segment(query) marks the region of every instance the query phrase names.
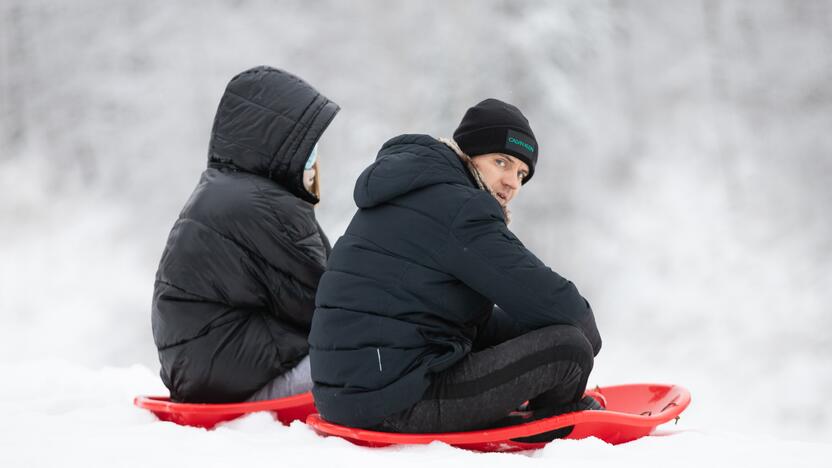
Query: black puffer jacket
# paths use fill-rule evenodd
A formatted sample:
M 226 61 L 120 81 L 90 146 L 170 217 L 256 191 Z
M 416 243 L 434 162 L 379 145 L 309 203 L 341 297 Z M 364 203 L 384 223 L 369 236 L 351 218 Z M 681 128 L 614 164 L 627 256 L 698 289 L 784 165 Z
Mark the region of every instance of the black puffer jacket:
M 314 295 L 329 252 L 328 242 L 315 219 L 313 204 L 319 200 L 303 188 L 302 173 L 307 156 L 338 110 L 338 106 L 302 80 L 286 72 L 260 66 L 242 73 L 231 80 L 220 102 L 212 130 L 208 167 L 171 230 L 157 273 L 152 308 L 152 328 L 161 363 L 161 377 L 174 400 L 188 402 L 231 402 L 244 400 L 268 382 L 294 365 L 308 353 L 307 339 L 314 307 Z
M 426 135 L 403 135 L 386 142 L 376 160 L 357 180 L 354 196 L 359 209 L 343 237 L 337 241 L 318 289 L 317 306 L 309 339 L 315 399 L 322 416 L 330 421 L 356 427 L 371 427 L 387 416 L 409 408 L 419 400 L 430 383 L 431 374 L 445 370 L 467 354 L 481 335 L 504 327 L 527 331 L 554 324 L 572 324 L 584 331 L 596 354 L 602 345 L 591 309 L 572 283 L 543 265 L 508 229 L 500 205 L 488 192 L 478 189 L 457 155 L 448 146 Z

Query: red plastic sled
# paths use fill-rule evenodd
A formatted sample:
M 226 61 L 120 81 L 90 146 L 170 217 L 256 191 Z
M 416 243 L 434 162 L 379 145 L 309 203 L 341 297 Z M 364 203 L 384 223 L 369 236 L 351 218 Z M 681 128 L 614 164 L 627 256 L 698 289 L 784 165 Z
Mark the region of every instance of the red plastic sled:
M 173 422 L 180 425 L 200 427 L 210 429 L 219 423 L 235 419 L 246 414 L 264 411 L 272 412 L 284 425 L 296 420 L 304 421 L 308 415 L 316 412 L 312 394 L 308 392 L 284 398 L 252 402 L 221 404 L 176 403 L 170 401 L 169 397 L 153 396 L 139 396 L 134 399 L 134 406 L 152 411 L 160 420 Z
M 419 434 L 402 434 L 381 432 L 351 428 L 326 422 L 317 414 L 310 415 L 306 421 L 318 434 L 326 436 L 338 436 L 358 445 L 372 447 L 381 447 L 396 444 L 427 444 L 437 440 L 456 447 L 478 451 L 490 452 L 494 451 L 505 452 L 543 448 L 547 443 L 528 443 L 516 442 L 511 439 L 539 434 L 568 426 L 575 426 L 566 439 L 580 439 L 593 436 L 612 444 L 625 443 L 650 434 L 658 425 L 674 419 L 690 404 L 690 393 L 685 388 L 674 385 L 648 384 L 632 384 L 597 388 L 586 393 L 599 399 L 606 407 L 606 411 L 580 411 L 509 427 L 466 432 Z

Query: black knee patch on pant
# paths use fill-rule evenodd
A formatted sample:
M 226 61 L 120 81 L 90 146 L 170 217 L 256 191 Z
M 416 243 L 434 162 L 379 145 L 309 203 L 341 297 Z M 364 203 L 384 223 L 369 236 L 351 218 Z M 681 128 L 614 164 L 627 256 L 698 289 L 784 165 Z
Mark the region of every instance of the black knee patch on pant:
M 553 357 L 557 357 L 557 360 L 570 360 L 588 365 L 584 359 L 583 349 L 567 345 L 558 344 L 524 357 L 510 365 L 502 368 L 477 379 L 459 383 L 443 388 L 438 394 L 430 395 L 431 399 L 456 399 L 467 398 L 481 394 L 487 389 L 498 387 L 514 379 L 519 375 L 525 374 L 553 362 Z M 591 352 L 588 367 L 591 369 Z

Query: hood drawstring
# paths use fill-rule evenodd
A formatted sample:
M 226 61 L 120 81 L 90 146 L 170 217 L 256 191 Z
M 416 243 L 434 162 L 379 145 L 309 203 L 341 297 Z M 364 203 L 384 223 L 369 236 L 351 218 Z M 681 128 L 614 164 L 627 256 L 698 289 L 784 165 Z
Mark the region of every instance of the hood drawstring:
M 450 138 L 441 137 L 436 139 L 443 143 L 454 151 L 473 176 L 479 188 L 486 191 L 499 201 L 498 197 L 490 189 L 485 183 L 482 176 L 473 163 L 472 158 L 461 150 L 456 141 Z M 510 212 L 507 206 L 500 205 L 504 214 L 507 226 L 511 221 Z

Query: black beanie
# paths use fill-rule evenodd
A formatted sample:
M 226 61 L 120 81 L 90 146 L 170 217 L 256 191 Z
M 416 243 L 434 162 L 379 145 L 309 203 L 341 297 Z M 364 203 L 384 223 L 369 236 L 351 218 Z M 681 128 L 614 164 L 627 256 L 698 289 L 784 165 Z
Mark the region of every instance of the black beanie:
M 474 156 L 491 153 L 503 153 L 516 157 L 526 163 L 529 168 L 529 174 L 523 181 L 523 185 L 530 180 L 534 172 L 538 156 L 539 148 L 528 121 L 518 108 L 512 105 L 496 99 L 489 98 L 468 109 L 453 136 L 462 151 L 470 156 Z

